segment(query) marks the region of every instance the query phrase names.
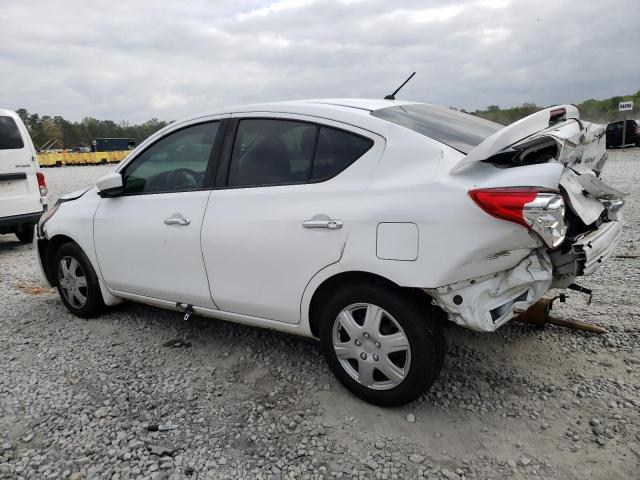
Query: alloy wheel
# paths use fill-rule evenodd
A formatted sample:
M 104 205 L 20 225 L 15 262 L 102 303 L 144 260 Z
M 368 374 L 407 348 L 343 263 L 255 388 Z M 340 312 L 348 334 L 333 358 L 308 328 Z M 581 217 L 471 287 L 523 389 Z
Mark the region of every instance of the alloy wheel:
M 70 256 L 65 256 L 60 259 L 58 267 L 58 282 L 62 294 L 67 301 L 75 308 L 80 309 L 84 307 L 87 301 L 88 291 L 87 277 L 80 263 L 74 258 Z

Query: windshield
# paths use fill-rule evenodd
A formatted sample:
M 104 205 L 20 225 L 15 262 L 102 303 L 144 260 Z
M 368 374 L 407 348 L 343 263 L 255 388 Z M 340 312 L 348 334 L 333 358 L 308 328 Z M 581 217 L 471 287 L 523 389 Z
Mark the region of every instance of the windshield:
M 474 116 L 447 108 L 423 104 L 406 105 L 389 107 L 373 111 L 371 115 L 402 126 L 440 142 L 466 154 L 492 134 L 505 126 Z

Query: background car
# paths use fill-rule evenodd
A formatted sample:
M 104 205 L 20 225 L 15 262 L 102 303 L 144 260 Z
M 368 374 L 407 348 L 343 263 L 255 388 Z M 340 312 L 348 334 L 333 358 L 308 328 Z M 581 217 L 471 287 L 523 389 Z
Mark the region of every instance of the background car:
M 47 282 L 56 286 L 68 310 L 84 318 L 99 314 L 104 307 L 127 299 L 180 311 L 187 319 L 192 313 L 318 338 L 326 361 L 339 380 L 354 394 L 377 405 L 399 405 L 415 399 L 437 379 L 446 350 L 442 327 L 445 319 L 478 331 L 492 332 L 540 299 L 551 287 L 566 288 L 578 277 L 590 273 L 611 255 L 622 230 L 616 214 L 623 205 L 622 194 L 598 179 L 606 158 L 603 126 L 580 121 L 577 109 L 567 104 L 540 111 L 506 127 L 447 108 L 413 102 L 382 100 L 329 99 L 243 106 L 175 122 L 145 141 L 113 172 L 100 178 L 95 188 L 66 195 L 39 221 L 37 256 Z
M 19 116 L 12 111 L 0 109 L 0 234 L 15 233 L 20 241 L 27 243 L 33 240 L 34 228 L 47 204 L 47 189 L 44 175 L 40 171 L 36 158 L 36 152 L 27 130 Z
M 624 121 L 616 121 L 608 124 L 606 130 L 606 148 L 621 147 L 623 143 L 623 131 Z M 640 124 L 635 120 L 626 120 L 626 124 L 625 145 L 635 145 L 636 147 L 640 147 Z

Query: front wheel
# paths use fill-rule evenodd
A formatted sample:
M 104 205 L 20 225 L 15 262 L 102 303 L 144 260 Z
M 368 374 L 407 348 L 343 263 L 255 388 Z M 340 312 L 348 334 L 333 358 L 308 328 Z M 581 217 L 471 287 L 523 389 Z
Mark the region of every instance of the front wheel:
M 64 304 L 73 314 L 83 318 L 90 318 L 99 314 L 105 308 L 97 276 L 88 258 L 82 249 L 75 243 L 66 243 L 59 248 L 56 254 L 55 267 L 55 276 L 57 289 Z
M 442 329 L 431 313 L 398 291 L 377 284 L 357 285 L 344 286 L 332 296 L 322 309 L 320 337 L 323 354 L 330 368 L 342 384 L 355 395 L 370 403 L 382 406 L 400 406 L 417 399 L 436 380 L 441 367 L 445 349 Z

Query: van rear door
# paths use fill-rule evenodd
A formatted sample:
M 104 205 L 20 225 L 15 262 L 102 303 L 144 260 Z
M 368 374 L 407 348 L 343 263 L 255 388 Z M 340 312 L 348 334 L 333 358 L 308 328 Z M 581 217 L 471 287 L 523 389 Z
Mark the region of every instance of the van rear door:
M 37 166 L 34 149 L 25 126 L 15 113 L 5 110 L 0 110 L 0 217 L 5 217 L 17 215 L 41 212 L 43 209 L 37 177 Z

